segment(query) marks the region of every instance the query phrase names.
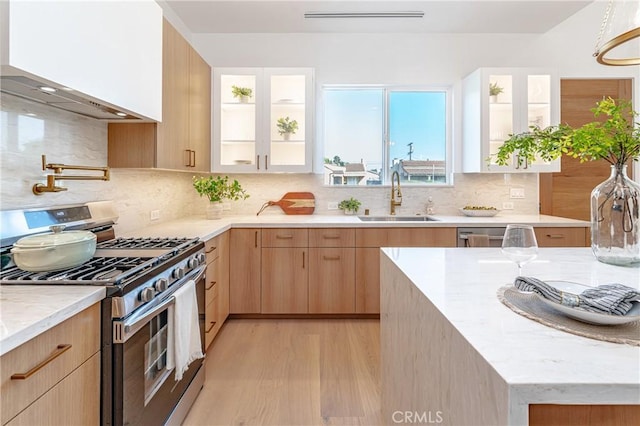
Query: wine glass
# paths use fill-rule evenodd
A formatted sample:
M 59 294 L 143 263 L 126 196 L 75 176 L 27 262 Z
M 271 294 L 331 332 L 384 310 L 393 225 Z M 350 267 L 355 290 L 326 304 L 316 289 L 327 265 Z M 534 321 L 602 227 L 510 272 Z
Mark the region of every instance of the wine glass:
M 509 259 L 517 264 L 518 268 L 518 276 L 522 275 L 522 265 L 536 258 L 538 251 L 538 247 L 533 227 L 529 225 L 509 224 L 506 228 L 502 244 L 502 253 Z

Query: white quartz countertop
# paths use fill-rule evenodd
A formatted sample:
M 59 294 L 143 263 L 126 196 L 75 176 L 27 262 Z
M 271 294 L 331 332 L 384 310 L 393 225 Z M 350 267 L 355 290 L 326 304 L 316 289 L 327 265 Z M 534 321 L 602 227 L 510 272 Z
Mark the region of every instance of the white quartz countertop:
M 199 237 L 205 240 L 213 237 L 233 227 L 240 228 L 245 227 L 353 227 L 368 228 L 391 227 L 501 227 L 511 223 L 531 224 L 535 226 L 554 227 L 590 227 L 590 222 L 545 215 L 505 215 L 501 213 L 493 217 L 478 217 L 431 215 L 436 221 L 395 221 L 391 222 L 379 221 L 363 222 L 357 216 L 343 215 L 297 215 L 269 214 L 245 216 L 225 216 L 217 220 L 208 220 L 201 216 L 192 216 L 160 223 L 137 230 L 117 235 L 122 237 L 133 236 L 156 237 Z
M 8 352 L 103 299 L 105 295 L 105 288 L 97 286 L 56 286 L 2 285 L 0 289 L 0 356 Z
M 503 256 L 499 248 L 383 248 L 384 252 L 494 369 L 510 387 L 510 418 L 517 424 L 526 417 L 526 405 L 530 403 L 640 404 L 640 347 L 606 342 L 573 335 L 538 323 L 517 314 L 501 303 L 496 296 L 497 289 L 514 281 L 518 267 Z M 640 267 L 619 267 L 598 262 L 589 248 L 542 248 L 536 260 L 523 266 L 523 275 L 536 277 L 543 280 L 567 280 L 593 286 L 615 282 L 640 289 Z

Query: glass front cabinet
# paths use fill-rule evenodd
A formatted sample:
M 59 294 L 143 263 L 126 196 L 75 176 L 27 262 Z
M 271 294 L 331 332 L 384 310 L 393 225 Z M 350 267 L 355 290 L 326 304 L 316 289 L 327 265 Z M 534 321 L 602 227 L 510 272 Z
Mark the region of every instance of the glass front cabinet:
M 212 163 L 214 172 L 234 172 L 257 173 L 280 172 L 311 172 L 312 166 L 313 108 L 313 70 L 309 68 L 217 68 L 213 74 L 213 136 Z
M 497 150 L 510 135 L 524 132 L 534 125 L 542 128 L 559 124 L 559 79 L 556 73 L 548 69 L 512 68 L 480 68 L 463 79 L 462 90 L 462 167 L 464 172 L 560 172 L 560 159 L 548 163 L 542 160 L 531 162 L 524 160 L 518 165 L 517 156 L 511 157 L 511 164 L 506 166 L 498 166 L 495 161 Z

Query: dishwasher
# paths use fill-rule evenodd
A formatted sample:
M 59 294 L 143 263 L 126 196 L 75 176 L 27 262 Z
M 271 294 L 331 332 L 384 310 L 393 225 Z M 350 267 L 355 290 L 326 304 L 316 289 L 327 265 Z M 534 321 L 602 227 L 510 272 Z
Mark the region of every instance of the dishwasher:
M 506 227 L 464 227 L 462 228 L 457 228 L 457 247 L 470 247 L 469 242 L 469 235 L 487 235 L 489 240 L 489 247 L 501 247 Z

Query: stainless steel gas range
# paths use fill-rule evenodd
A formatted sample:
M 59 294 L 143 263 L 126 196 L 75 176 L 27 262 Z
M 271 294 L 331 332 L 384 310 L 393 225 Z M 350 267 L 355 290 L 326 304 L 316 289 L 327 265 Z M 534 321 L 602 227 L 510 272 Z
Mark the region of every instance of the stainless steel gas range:
M 170 309 L 175 300 L 174 293 L 192 279 L 195 283 L 201 342 L 204 343 L 204 289 L 206 262 L 203 242 L 195 238 L 115 238 L 114 225 L 118 217 L 110 202 L 98 202 L 85 204 L 0 212 L 2 256 L 7 257 L 14 242 L 23 236 L 48 231 L 50 226 L 65 224 L 68 229 L 90 230 L 99 237 L 94 257 L 80 266 L 47 272 L 26 272 L 9 263 L 0 270 L 0 285 L 43 285 L 96 285 L 105 287 L 107 296 L 101 303 L 101 334 L 101 424 L 106 425 L 153 425 L 181 423 L 204 383 L 203 358 L 193 361 L 180 380 L 176 381 L 173 369 L 167 368 L 169 326 L 171 326 Z

